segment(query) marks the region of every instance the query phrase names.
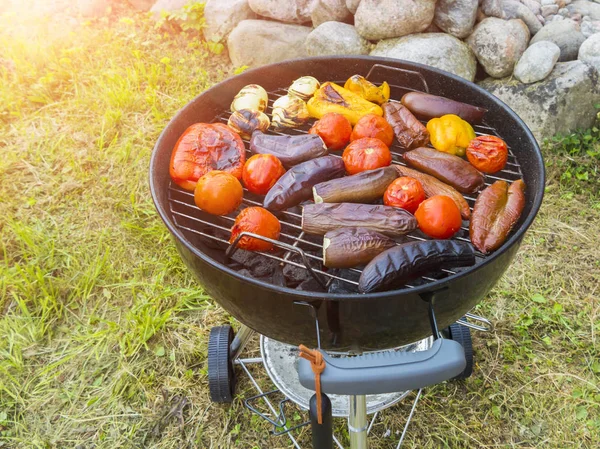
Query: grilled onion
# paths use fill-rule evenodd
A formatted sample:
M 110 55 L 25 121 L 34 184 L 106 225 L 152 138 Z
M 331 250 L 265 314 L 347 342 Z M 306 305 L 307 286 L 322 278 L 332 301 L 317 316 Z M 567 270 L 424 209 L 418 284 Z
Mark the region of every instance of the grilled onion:
M 320 84 L 318 80 L 311 76 L 303 76 L 303 77 L 296 79 L 288 89 L 288 95 L 298 97 L 303 100 L 306 101 L 313 96 L 316 91 L 320 88 Z
M 254 131 L 257 130 L 264 132 L 270 127 L 270 121 L 267 115 L 261 111 L 246 109 L 242 109 L 232 113 L 227 124 L 244 139 L 250 139 Z
M 244 109 L 259 111 L 264 112 L 268 103 L 268 96 L 266 90 L 259 85 L 254 84 L 250 84 L 241 89 L 237 95 L 234 98 L 231 104 L 231 112 L 238 111 Z
M 274 102 L 272 114 L 272 123 L 275 129 L 290 128 L 304 124 L 309 119 L 309 115 L 306 103 L 301 99 L 294 96 L 287 95 L 281 97 Z

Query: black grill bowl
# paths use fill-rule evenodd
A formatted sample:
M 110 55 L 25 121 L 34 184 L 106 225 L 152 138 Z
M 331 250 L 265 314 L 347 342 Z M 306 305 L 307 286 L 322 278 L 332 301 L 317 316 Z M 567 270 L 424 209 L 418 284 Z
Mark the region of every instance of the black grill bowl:
M 444 328 L 460 318 L 486 296 L 508 267 L 515 256 L 526 231 L 532 223 L 542 202 L 545 176 L 543 160 L 538 146 L 532 134 L 520 118 L 502 102 L 476 85 L 448 73 L 418 64 L 384 58 L 362 57 L 322 57 L 283 62 L 251 70 L 218 84 L 197 97 L 180 110 L 160 135 L 152 154 L 150 172 L 150 187 L 157 211 L 173 236 L 178 250 L 186 265 L 197 277 L 207 293 L 239 321 L 263 335 L 285 343 L 315 346 L 317 342 L 313 309 L 318 311 L 321 342 L 323 349 L 348 350 L 371 350 L 392 348 L 424 338 L 431 334 L 428 313 L 428 300 L 433 302 L 439 328 Z M 355 74 L 366 75 L 377 64 L 419 72 L 427 82 L 430 93 L 487 108 L 485 124 L 494 129 L 505 140 L 520 164 L 526 187 L 526 204 L 521 217 L 510 237 L 499 249 L 474 266 L 439 280 L 412 288 L 378 293 L 345 295 L 308 292 L 276 286 L 242 275 L 222 264 L 223 256 L 208 248 L 201 238 L 195 238 L 177 226 L 169 205 L 169 163 L 172 150 L 179 136 L 194 122 L 213 122 L 215 117 L 227 110 L 234 95 L 245 85 L 255 83 L 270 91 L 287 87 L 299 76 L 311 75 L 322 81 L 346 79 Z M 424 90 L 420 77 L 378 67 L 371 79 L 377 82 L 387 80 L 391 84 L 417 90 Z M 406 91 L 392 86 L 392 98 L 398 99 Z

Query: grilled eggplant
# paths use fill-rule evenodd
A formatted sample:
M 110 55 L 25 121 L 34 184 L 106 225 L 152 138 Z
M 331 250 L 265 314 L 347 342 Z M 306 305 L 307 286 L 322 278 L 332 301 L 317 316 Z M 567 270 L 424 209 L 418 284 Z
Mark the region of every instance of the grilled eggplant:
M 429 174 L 450 185 L 462 193 L 473 193 L 479 190 L 484 184 L 484 176 L 470 164 L 466 161 L 457 156 L 425 147 L 421 147 L 403 154 L 404 160 L 411 166 L 419 170 Z
M 523 180 L 518 180 L 509 185 L 504 181 L 497 181 L 483 191 L 476 200 L 470 225 L 470 237 L 473 245 L 483 253 L 487 253 L 499 248 L 506 239 L 512 228 L 518 220 L 523 210 L 525 203 L 525 185 Z
M 328 150 L 320 136 L 313 134 L 297 135 L 293 136 L 287 135 L 278 136 L 274 135 L 268 135 L 261 132 L 254 132 L 250 141 L 250 151 L 255 154 L 270 154 L 276 156 L 282 163 L 287 168 L 312 159 L 326 155 Z
M 359 280 L 359 292 L 364 293 L 391 288 L 402 285 L 413 279 L 439 269 L 469 266 L 475 264 L 475 256 L 472 246 L 466 243 L 449 240 L 431 240 L 406 243 L 391 248 L 381 253 L 371 260 L 363 270 Z
M 343 228 L 331 231 L 325 234 L 323 242 L 323 265 L 330 268 L 349 268 L 365 264 L 372 260 L 375 256 L 397 244 L 394 240 L 380 233 L 364 228 Z
M 452 100 L 443 97 L 417 92 L 409 92 L 402 97 L 401 103 L 420 119 L 427 120 L 449 114 L 457 115 L 468 122 L 474 124 L 479 124 L 487 110 L 483 108 Z
M 380 205 L 357 204 L 351 203 L 321 203 L 319 204 L 308 204 L 303 207 L 302 216 L 302 230 L 308 234 L 323 235 L 330 231 L 347 227 L 360 227 L 392 236 L 404 235 L 416 229 L 417 225 L 416 218 L 406 210 Z
M 345 167 L 342 159 L 332 156 L 324 156 L 295 166 L 282 175 L 269 191 L 264 199 L 264 207 L 270 210 L 277 211 L 283 210 L 296 205 L 312 197 L 312 187 L 322 181 L 340 177 L 344 175 L 345 171 Z
M 424 125 L 404 106 L 400 103 L 396 102 L 388 102 L 382 105 L 384 117 L 393 129 L 397 139 L 400 144 L 404 149 L 409 150 L 418 147 L 427 145 L 429 142 L 429 133 Z
M 376 200 L 382 197 L 388 186 L 400 175 L 392 166 L 365 171 L 354 175 L 331 180 L 320 183 L 313 187 L 313 194 L 315 203 L 340 203 L 344 202 L 357 203 L 368 203 Z
M 232 113 L 228 120 L 228 126 L 240 135 L 244 139 L 250 139 L 254 131 L 258 130 L 264 132 L 270 127 L 270 121 L 267 115 L 260 111 L 246 109 L 242 109 Z

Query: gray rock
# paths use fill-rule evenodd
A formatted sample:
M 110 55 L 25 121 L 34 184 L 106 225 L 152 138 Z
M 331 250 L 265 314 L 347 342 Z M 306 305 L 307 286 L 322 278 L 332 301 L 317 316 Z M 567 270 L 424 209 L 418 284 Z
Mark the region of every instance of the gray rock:
M 541 0 L 541 5 L 544 6 L 548 5 L 552 5 L 556 4 L 556 1 L 554 0 Z
M 546 18 L 547 17 L 551 15 L 557 14 L 559 9 L 558 5 L 553 4 L 555 5 L 545 5 L 541 7 L 541 15 Z
M 296 23 L 305 23 L 311 21 L 310 13 L 312 9 L 312 0 L 249 0 L 249 6 L 256 14 L 283 22 Z
M 240 21 L 257 18 L 255 14 L 250 8 L 247 0 L 208 0 L 205 6 L 204 14 L 205 20 L 205 27 L 203 31 L 206 40 L 218 42 L 224 39 L 236 26 Z
M 434 23 L 442 30 L 459 38 L 465 38 L 471 33 L 477 16 L 478 0 L 438 0 L 435 8 Z
M 435 23 L 436 22 L 432 22 L 423 32 L 424 33 L 443 33 L 444 31 L 439 28 Z
M 550 16 L 546 19 L 546 23 L 549 23 L 555 21 L 561 21 L 565 19 L 565 17 L 560 15 L 553 15 L 555 16 Z
M 347 22 L 352 20 L 352 13 L 347 9 L 345 0 L 314 0 L 311 11 L 311 18 L 314 27 L 318 27 L 320 24 L 331 21 L 340 22 Z
M 558 21 L 553 21 L 545 25 L 531 40 L 531 44 L 541 41 L 550 41 L 559 46 L 561 53 L 559 60 L 560 62 L 576 60 L 579 48 L 585 39 L 585 36 L 581 33 L 579 25 L 571 19 L 565 19 Z
M 154 4 L 156 0 L 127 0 L 127 3 L 134 7 L 136 9 L 140 11 L 149 11 Z M 79 3 L 82 0 L 78 0 Z
M 547 77 L 551 72 L 557 62 L 560 55 L 560 48 L 554 43 L 547 41 L 540 41 L 528 47 L 516 65 L 513 73 L 514 77 L 523 83 L 528 84 L 540 81 Z
M 230 58 L 234 66 L 258 66 L 295 58 L 306 57 L 305 42 L 312 29 L 304 26 L 287 24 L 263 20 L 245 20 L 240 22 L 228 36 L 227 43 Z
M 558 133 L 565 133 L 578 128 L 590 128 L 595 121 L 596 113 L 595 104 L 600 101 L 600 93 L 598 89 L 598 73 L 590 66 L 580 61 L 574 61 L 563 63 L 557 63 L 551 74 L 543 81 L 533 84 L 522 84 L 512 78 L 497 79 L 489 78 L 479 84 L 506 103 L 524 120 L 539 142 Z
M 587 38 L 593 35 L 593 34 L 600 33 L 600 21 L 583 21 L 580 26 L 581 26 L 581 31 L 583 35 Z
M 360 35 L 369 40 L 376 40 L 397 37 L 421 32 L 427 28 L 433 20 L 436 0 L 361 0 L 355 15 L 355 25 Z
M 522 3 L 527 7 L 536 15 L 540 14 L 541 8 L 541 6 L 539 2 L 535 0 L 521 0 L 521 4 Z
M 567 6 L 567 7 L 572 14 L 580 14 L 583 16 L 589 16 L 593 20 L 600 20 L 600 4 L 584 0 L 579 0 L 574 2 Z
M 511 74 L 515 65 L 527 47 L 529 40 L 529 31 L 526 25 L 519 19 L 514 19 L 507 21 L 493 17 L 489 17 L 478 24 L 467 40 L 471 49 L 487 73 L 492 77 L 499 78 L 507 76 Z
M 600 71 L 600 34 L 595 34 L 590 37 L 584 41 L 579 50 L 578 59 L 591 65 L 598 71 Z
M 353 14 L 355 14 L 361 0 L 346 0 L 346 6 L 349 11 Z
M 570 13 L 568 9 L 566 8 L 562 8 L 558 10 L 558 14 L 564 17 L 569 17 L 570 15 Z
M 481 7 L 478 7 L 476 17 L 476 23 L 478 23 L 488 17 L 483 11 Z
M 370 49 L 370 45 L 368 41 L 361 37 L 357 32 L 354 26 L 345 23 L 335 22 L 325 22 L 313 30 L 308 36 L 305 43 L 307 54 L 311 56 L 331 55 L 340 54 L 368 54 Z
M 460 40 L 450 35 L 442 33 L 425 33 L 380 41 L 370 55 L 381 56 L 407 60 L 432 66 L 452 73 L 473 82 L 476 71 L 476 61 L 475 57 L 467 45 Z
M 481 7 L 485 14 L 490 17 L 495 17 L 507 20 L 514 19 L 520 19 L 526 24 L 529 29 L 531 35 L 536 34 L 542 27 L 542 25 L 533 12 L 526 6 L 516 0 L 483 0 Z

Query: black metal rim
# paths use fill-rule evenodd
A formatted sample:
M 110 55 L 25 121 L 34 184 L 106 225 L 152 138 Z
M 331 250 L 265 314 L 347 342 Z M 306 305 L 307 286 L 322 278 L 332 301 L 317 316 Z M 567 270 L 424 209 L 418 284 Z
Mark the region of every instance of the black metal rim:
M 507 109 L 509 114 L 526 132 L 527 137 L 534 143 L 535 156 L 541 168 L 540 179 L 541 192 L 536 192 L 531 211 L 519 229 L 497 250 L 489 257 L 472 269 L 468 269 L 449 276 L 438 281 L 415 287 L 408 291 L 412 294 L 417 294 L 441 288 L 459 278 L 467 275 L 491 263 L 520 241 L 533 222 L 542 204 L 546 177 L 542 154 L 535 138 L 530 130 L 521 118 L 507 105 L 499 99 L 476 84 L 452 74 L 433 67 L 409 61 L 381 57 L 365 56 L 336 56 L 335 59 L 360 59 L 369 60 L 375 63 L 396 63 L 401 62 L 417 70 L 421 69 L 431 71 L 442 77 L 450 78 L 467 85 L 492 101 Z M 277 286 L 252 278 L 244 276 L 207 256 L 188 241 L 182 231 L 177 228 L 169 217 L 168 212 L 158 199 L 158 190 L 162 186 L 156 186 L 153 180 L 152 173 L 156 169 L 155 165 L 157 152 L 170 124 L 178 120 L 188 105 L 203 96 L 220 88 L 222 83 L 219 83 L 197 96 L 176 113 L 167 126 L 161 133 L 153 150 L 150 163 L 150 188 L 153 201 L 161 218 L 173 236 L 196 256 L 212 266 L 240 280 L 266 289 L 302 297 L 308 300 L 330 300 L 334 301 L 345 300 L 381 299 L 400 296 L 406 292 L 402 289 L 389 291 L 354 295 L 350 296 L 337 293 L 324 293 L 301 291 L 286 287 Z M 316 60 L 331 60 L 329 56 L 293 59 L 248 70 L 239 76 L 246 76 L 270 68 L 277 71 L 281 65 L 295 62 Z

